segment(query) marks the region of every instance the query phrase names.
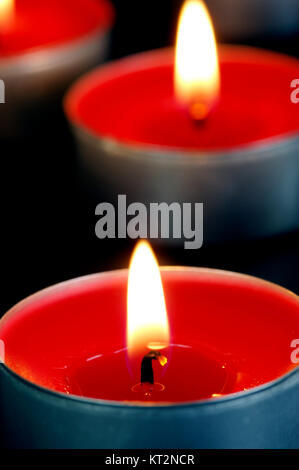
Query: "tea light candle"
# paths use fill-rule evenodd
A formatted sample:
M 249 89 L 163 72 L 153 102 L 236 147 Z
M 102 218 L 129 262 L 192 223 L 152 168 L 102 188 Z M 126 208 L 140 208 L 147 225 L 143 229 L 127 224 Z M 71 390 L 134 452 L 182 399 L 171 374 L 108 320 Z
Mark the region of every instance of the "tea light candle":
M 63 283 L 31 296 L 8 312 L 0 322 L 0 340 L 5 346 L 4 364 L 0 365 L 1 411 L 5 442 L 15 447 L 130 448 L 216 448 L 245 447 L 262 448 L 277 447 L 288 448 L 297 446 L 299 435 L 298 393 L 299 369 L 291 360 L 291 345 L 295 337 L 299 338 L 299 298 L 287 291 L 267 282 L 244 275 L 206 269 L 186 268 L 164 268 L 160 271 L 149 245 L 141 241 L 135 251 L 129 270 L 99 274 Z
M 1 0 L 0 5 L 0 78 L 4 81 L 6 88 L 6 105 L 0 108 L 0 116 L 1 132 L 4 136 L 11 130 L 13 125 L 18 126 L 18 120 L 21 127 L 28 119 L 29 115 L 24 108 L 40 105 L 41 101 L 55 98 L 78 76 L 100 62 L 104 58 L 107 48 L 108 34 L 112 26 L 114 15 L 113 8 L 108 0 L 54 0 L 50 2 L 38 2 L 31 0 Z
M 176 54 L 169 50 L 149 52 L 125 59 L 100 69 L 80 80 L 72 89 L 65 100 L 65 109 L 78 143 L 83 170 L 87 173 L 88 181 L 112 198 L 119 194 L 126 194 L 130 200 L 144 202 L 203 202 L 205 206 L 205 241 L 219 241 L 271 235 L 298 227 L 299 197 L 297 181 L 299 176 L 298 149 L 298 111 L 290 99 L 290 81 L 299 74 L 299 61 L 285 56 L 260 50 L 237 46 L 219 46 L 219 60 L 210 18 L 202 2 L 198 0 L 187 0 L 183 8 L 179 24 Z

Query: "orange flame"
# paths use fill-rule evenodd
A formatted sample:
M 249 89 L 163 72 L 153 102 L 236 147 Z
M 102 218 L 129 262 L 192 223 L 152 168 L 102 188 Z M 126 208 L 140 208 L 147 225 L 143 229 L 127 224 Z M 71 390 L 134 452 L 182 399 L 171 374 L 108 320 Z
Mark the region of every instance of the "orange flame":
M 169 328 L 165 301 L 161 277 L 157 260 L 149 244 L 144 241 L 140 241 L 136 247 L 131 260 L 129 271 L 127 299 L 127 344 L 129 356 L 137 353 L 144 354 L 152 350 L 158 351 L 165 348 L 169 345 Z
M 200 0 L 186 0 L 182 8 L 179 20 L 176 46 L 175 69 L 175 90 L 177 98 L 184 106 L 188 107 L 191 115 L 195 119 L 200 120 L 206 118 L 217 99 L 219 95 L 220 85 L 220 77 L 218 57 L 216 41 L 211 18 L 205 4 Z
M 0 0 L 0 26 L 1 28 L 9 26 L 12 20 L 13 20 L 15 8 L 15 0 Z

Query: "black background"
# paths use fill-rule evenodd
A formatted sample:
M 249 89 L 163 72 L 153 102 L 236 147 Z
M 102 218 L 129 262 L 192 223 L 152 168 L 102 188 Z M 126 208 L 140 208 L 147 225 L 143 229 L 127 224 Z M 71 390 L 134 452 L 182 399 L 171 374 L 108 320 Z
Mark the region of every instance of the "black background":
M 94 272 L 126 267 L 134 244 L 131 240 L 120 241 L 114 240 L 99 241 L 93 232 L 96 221 L 94 213 L 95 206 L 91 203 L 78 183 L 76 163 L 76 152 L 71 134 L 62 114 L 42 116 L 48 119 L 46 128 L 25 138 L 11 141 L 0 141 L 1 210 L 1 252 L 0 267 L 2 275 L 0 302 L 0 316 L 16 302 L 39 289 L 70 278 Z M 278 283 L 299 293 L 298 271 L 299 265 L 299 233 L 291 233 L 269 239 L 231 244 L 207 246 L 195 251 L 161 246 L 156 247 L 160 264 L 206 266 L 252 274 Z M 113 32 L 112 45 L 109 60 L 144 50 L 170 45 L 174 42 L 177 13 L 181 2 L 177 0 L 128 1 L 114 0 L 117 11 L 117 21 Z M 298 55 L 298 35 L 292 32 L 292 36 L 261 36 L 241 39 L 235 38 L 236 42 L 241 42 Z M 220 41 L 228 39 L 220 36 Z

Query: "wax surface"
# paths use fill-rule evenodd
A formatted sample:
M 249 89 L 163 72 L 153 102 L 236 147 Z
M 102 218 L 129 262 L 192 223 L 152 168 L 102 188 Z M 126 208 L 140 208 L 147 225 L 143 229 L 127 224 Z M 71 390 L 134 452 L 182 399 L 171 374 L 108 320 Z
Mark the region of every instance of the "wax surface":
M 0 59 L 3 58 L 13 57 L 20 54 L 41 48 L 62 44 L 66 44 L 71 41 L 78 39 L 98 30 L 105 30 L 111 26 L 114 14 L 112 6 L 108 0 L 53 0 L 49 1 L 43 0 L 15 0 L 15 13 L 12 22 L 0 31 Z
M 177 392 L 178 401 L 192 401 L 205 398 L 209 398 L 232 392 L 237 378 L 232 364 L 224 355 L 216 354 L 204 345 L 197 344 L 192 346 L 179 344 L 173 344 L 162 352 L 168 359 L 168 364 L 163 367 L 155 360 L 152 365 L 156 384 L 152 386 L 148 383 L 140 384 L 140 367 L 142 357 L 136 358 L 133 365 L 128 361 L 127 350 L 122 349 L 109 354 L 97 355 L 89 357 L 69 368 L 68 376 L 69 380 L 70 392 L 94 398 L 121 401 L 141 401 L 150 402 L 154 401 L 173 402 Z M 112 389 L 111 384 L 115 371 L 117 371 L 118 385 Z
M 242 47 L 225 46 L 220 48 L 221 90 L 219 101 L 209 118 L 202 125 L 196 125 L 191 119 L 187 111 L 179 106 L 174 95 L 173 76 L 173 51 L 160 51 L 150 52 L 126 59 L 100 69 L 82 80 L 75 87 L 66 101 L 66 110 L 72 121 L 98 136 L 112 138 L 120 143 L 162 149 L 172 148 L 191 150 L 219 150 L 251 145 L 268 138 L 295 132 L 299 130 L 299 107 L 292 103 L 290 98 L 291 90 L 290 85 L 292 80 L 299 75 L 299 61 L 274 53 Z
M 150 402 L 187 402 L 245 390 L 275 379 L 297 367 L 291 361 L 291 342 L 299 336 L 299 301 L 297 297 L 277 287 L 245 277 L 216 271 L 164 268 L 162 273 L 171 333 L 171 345 L 167 351 L 168 363 L 164 368 L 154 363 L 155 379 L 165 387 L 164 391 L 153 393 Z M 106 274 L 65 284 L 37 295 L 15 307 L 0 323 L 0 337 L 5 343 L 5 360 L 8 367 L 26 379 L 49 389 L 77 395 L 121 401 L 149 401 L 144 395 L 131 390 L 141 380 L 136 364 L 142 362 L 140 357 L 131 365 L 125 350 L 127 272 L 123 271 L 115 274 Z

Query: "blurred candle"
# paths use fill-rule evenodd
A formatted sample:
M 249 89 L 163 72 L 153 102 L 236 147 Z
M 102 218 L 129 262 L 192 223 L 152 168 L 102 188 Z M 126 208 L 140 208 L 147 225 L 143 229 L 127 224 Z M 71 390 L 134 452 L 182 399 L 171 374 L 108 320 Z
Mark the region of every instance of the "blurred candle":
M 219 46 L 219 60 L 211 19 L 202 0 L 185 0 L 179 20 L 176 50 L 151 51 L 121 60 L 99 69 L 78 81 L 66 97 L 65 108 L 77 140 L 82 163 L 81 172 L 86 178 L 88 191 L 92 187 L 94 193 L 105 192 L 106 199 L 114 202 L 118 194 L 127 194 L 128 199 L 146 203 L 154 201 L 173 202 L 203 202 L 205 206 L 205 241 L 219 242 L 269 236 L 298 228 L 299 210 L 298 173 L 298 111 L 290 99 L 290 83 L 299 73 L 299 63 L 296 59 L 271 52 L 242 46 Z
M 109 32 L 113 23 L 114 12 L 109 0 L 53 0 L 49 2 L 45 1 L 25 0 L 0 0 L 0 77 L 6 84 L 6 104 L 5 109 L 0 109 L 0 135 L 14 134 L 22 131 L 24 127 L 32 125 L 34 113 L 38 116 L 35 123 L 41 120 L 47 114 L 43 104 L 49 109 L 53 101 L 60 99 L 66 86 L 81 74 L 100 62 L 106 55 Z

